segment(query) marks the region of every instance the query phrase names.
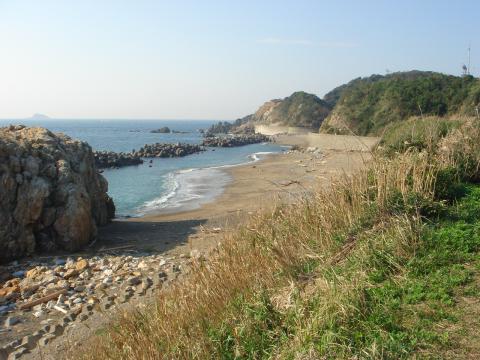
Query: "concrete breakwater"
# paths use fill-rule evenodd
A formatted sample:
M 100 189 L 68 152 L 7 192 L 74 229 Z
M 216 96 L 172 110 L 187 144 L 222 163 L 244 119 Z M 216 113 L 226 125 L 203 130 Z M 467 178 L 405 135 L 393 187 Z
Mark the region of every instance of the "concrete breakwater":
M 205 138 L 202 144 L 203 146 L 212 147 L 234 147 L 241 146 L 258 143 L 266 142 L 270 142 L 270 137 L 262 134 L 245 134 L 241 135 L 217 136 L 211 136 Z
M 101 169 L 108 168 L 116 168 L 133 165 L 138 165 L 144 162 L 141 157 L 136 155 L 132 153 L 123 153 L 125 152 L 118 153 L 110 151 L 94 151 L 95 164 L 97 168 Z
M 146 144 L 137 151 L 135 149 L 128 153 L 124 152 L 102 151 L 95 151 L 94 154 L 96 167 L 100 169 L 109 168 L 117 168 L 127 166 L 143 164 L 144 160 L 141 158 L 150 158 L 157 157 L 164 158 L 181 157 L 201 152 L 205 150 L 202 146 L 182 143 L 173 144 L 167 143 L 157 143 L 153 144 Z
M 147 158 L 156 157 L 164 158 L 175 157 L 180 157 L 201 152 L 206 150 L 202 146 L 194 144 L 178 143 L 174 144 L 166 143 L 157 143 L 153 144 L 146 144 L 141 148 L 137 151 L 132 152 L 134 155 Z

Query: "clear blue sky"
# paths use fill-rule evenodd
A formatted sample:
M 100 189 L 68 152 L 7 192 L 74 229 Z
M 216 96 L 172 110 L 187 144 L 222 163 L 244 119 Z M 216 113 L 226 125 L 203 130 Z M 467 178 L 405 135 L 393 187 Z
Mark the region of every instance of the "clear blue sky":
M 332 88 L 356 77 L 385 72 L 418 69 L 460 74 L 462 64 L 467 62 L 467 45 L 472 45 L 472 71 L 477 77 L 480 72 L 480 1 L 413 0 L 391 1 L 308 1 L 304 0 L 288 1 L 219 1 L 75 0 L 0 0 L 0 118 L 19 118 L 41 113 L 60 118 L 117 118 L 234 119 L 252 112 L 266 100 L 286 96 L 299 89 L 322 96 Z

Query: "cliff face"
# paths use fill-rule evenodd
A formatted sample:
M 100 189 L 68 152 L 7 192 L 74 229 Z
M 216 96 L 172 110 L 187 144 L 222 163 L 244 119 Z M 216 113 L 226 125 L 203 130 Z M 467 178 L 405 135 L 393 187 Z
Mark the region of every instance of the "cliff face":
M 115 215 L 113 201 L 107 194 L 108 183 L 96 170 L 92 150 L 88 144 L 72 139 L 62 134 L 55 134 L 43 128 L 32 128 L 21 126 L 0 127 L 0 262 L 31 254 L 36 250 L 45 251 L 56 249 L 77 250 L 95 238 L 98 225 L 106 224 Z
M 323 121 L 328 115 L 330 111 L 330 106 L 324 101 L 314 95 L 303 92 L 295 92 L 290 96 L 281 100 L 278 99 L 269 101 L 262 105 L 252 117 L 250 121 L 260 124 L 274 124 L 309 128 L 314 130 L 318 129 Z

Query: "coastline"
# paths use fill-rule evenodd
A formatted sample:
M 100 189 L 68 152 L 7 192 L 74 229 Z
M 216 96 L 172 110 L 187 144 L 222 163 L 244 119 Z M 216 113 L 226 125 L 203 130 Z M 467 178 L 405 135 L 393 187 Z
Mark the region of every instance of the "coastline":
M 365 138 L 349 136 L 317 134 L 302 134 L 277 135 L 275 140 L 278 145 L 297 145 L 309 150 L 315 147 L 317 152 L 299 151 L 269 154 L 260 160 L 221 168 L 231 180 L 226 184 L 222 192 L 211 201 L 201 204 L 198 208 L 171 213 L 149 214 L 139 217 L 117 220 L 99 230 L 99 240 L 92 250 L 102 247 L 132 245 L 139 249 L 147 249 L 151 251 L 175 255 L 188 253 L 193 249 L 207 252 L 220 241 L 223 236 L 245 222 L 255 213 L 267 211 L 280 202 L 287 203 L 297 200 L 319 187 L 328 186 L 334 177 L 355 171 L 370 159 L 369 151 L 377 142 L 377 138 Z

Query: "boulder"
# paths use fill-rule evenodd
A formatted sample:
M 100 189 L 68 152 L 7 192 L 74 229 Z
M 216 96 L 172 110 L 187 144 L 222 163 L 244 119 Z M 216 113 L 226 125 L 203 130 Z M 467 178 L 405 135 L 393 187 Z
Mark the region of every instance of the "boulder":
M 87 244 L 95 238 L 98 225 L 106 224 L 114 215 L 114 207 L 112 199 L 107 195 L 108 183 L 97 170 L 91 147 L 87 143 L 72 139 L 66 135 L 53 133 L 45 128 L 19 126 L 0 127 L 0 263 L 31 254 L 36 251 L 47 251 L 57 249 L 76 250 Z

